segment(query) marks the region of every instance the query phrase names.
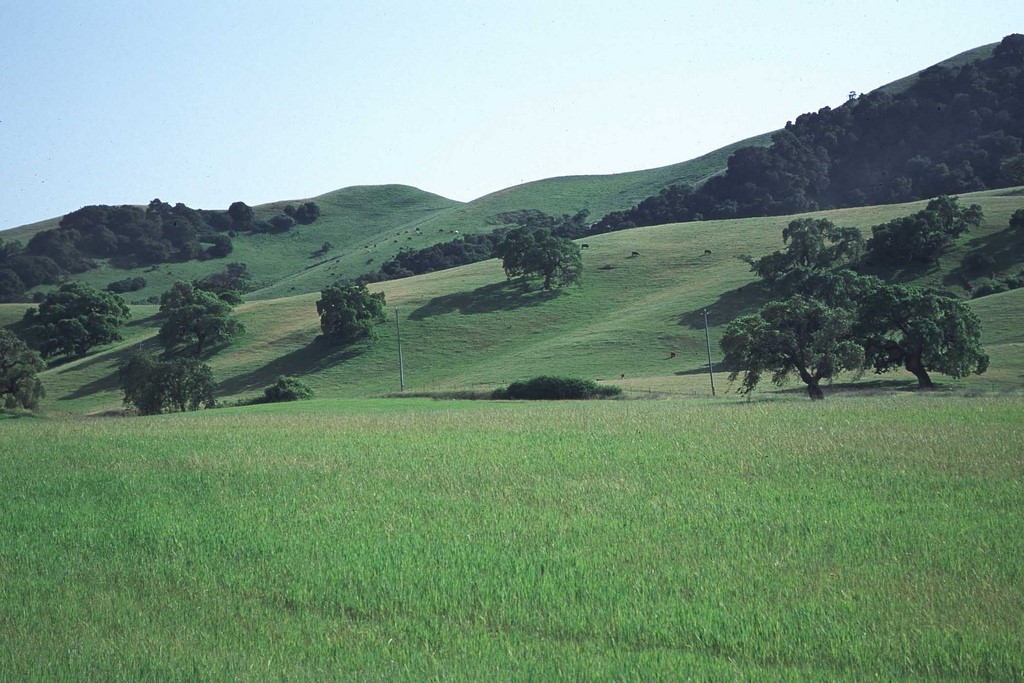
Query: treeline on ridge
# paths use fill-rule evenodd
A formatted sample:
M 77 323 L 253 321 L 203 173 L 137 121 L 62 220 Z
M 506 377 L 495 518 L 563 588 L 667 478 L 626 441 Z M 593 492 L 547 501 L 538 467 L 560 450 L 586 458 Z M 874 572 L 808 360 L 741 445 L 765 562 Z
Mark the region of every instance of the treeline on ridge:
M 895 203 L 994 188 L 1024 184 L 1024 35 L 1015 34 L 1005 37 L 994 50 L 993 55 L 956 68 L 934 66 L 921 72 L 916 82 L 903 93 L 874 92 L 857 97 L 840 106 L 802 115 L 774 135 L 772 146 L 739 148 L 730 158 L 726 172 L 707 181 L 703 186 L 672 185 L 628 210 L 609 213 L 591 227 L 591 235 L 647 225 L 710 219 L 792 214 L 830 208 Z
M 172 205 L 155 198 L 147 207 L 131 206 L 90 205 L 65 215 L 57 228 L 38 232 L 24 245 L 17 241 L 0 241 L 0 301 L 17 301 L 29 290 L 39 285 L 60 283 L 70 275 L 97 267 L 97 259 L 107 259 L 112 266 L 127 269 L 162 263 L 224 258 L 234 250 L 231 238 L 242 232 L 284 232 L 297 223 L 308 224 L 319 218 L 320 209 L 314 202 L 285 206 L 283 214 L 274 216 L 267 221 L 257 220 L 251 207 L 241 202 L 234 202 L 227 211 L 196 210 L 181 203 Z M 129 289 L 137 283 L 120 281 L 119 285 Z

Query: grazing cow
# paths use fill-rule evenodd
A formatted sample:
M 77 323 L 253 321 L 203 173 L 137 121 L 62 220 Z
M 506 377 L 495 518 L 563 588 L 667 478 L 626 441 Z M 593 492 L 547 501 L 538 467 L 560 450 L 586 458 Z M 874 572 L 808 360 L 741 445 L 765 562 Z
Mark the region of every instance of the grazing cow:
M 676 354 L 677 355 L 675 351 L 671 351 L 669 355 L 669 358 L 672 359 L 676 358 Z
M 624 379 L 625 378 L 625 374 L 623 372 L 620 376 L 620 379 Z
M 711 255 L 712 253 L 713 252 L 709 249 L 705 249 L 704 251 L 704 255 Z
M 582 249 L 587 249 L 589 248 L 589 244 L 585 243 L 582 243 L 581 246 Z
M 640 256 L 640 253 L 637 251 L 632 251 L 631 253 L 631 257 L 636 257 Z

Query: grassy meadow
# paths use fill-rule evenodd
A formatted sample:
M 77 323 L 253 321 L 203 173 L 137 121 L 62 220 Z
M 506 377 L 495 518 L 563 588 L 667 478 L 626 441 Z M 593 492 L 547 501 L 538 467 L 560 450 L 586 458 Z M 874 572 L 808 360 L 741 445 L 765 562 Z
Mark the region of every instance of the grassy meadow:
M 0 680 L 683 680 L 1019 680 L 1024 674 L 1024 480 L 1022 399 L 899 394 L 824 401 L 627 401 L 537 405 L 421 400 L 321 401 L 134 419 L 7 419 L 0 431 Z

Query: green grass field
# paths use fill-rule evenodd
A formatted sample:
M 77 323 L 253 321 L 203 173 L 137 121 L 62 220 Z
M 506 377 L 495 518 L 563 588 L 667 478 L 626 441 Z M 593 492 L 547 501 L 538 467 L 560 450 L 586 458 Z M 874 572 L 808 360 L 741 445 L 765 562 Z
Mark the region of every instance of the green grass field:
M 825 401 L 728 402 L 630 401 L 538 405 L 410 400 L 325 401 L 135 419 L 7 419 L 0 428 L 0 679 L 5 680 L 817 680 L 1019 680 L 1024 674 L 1024 534 L 1022 399 L 907 395 Z

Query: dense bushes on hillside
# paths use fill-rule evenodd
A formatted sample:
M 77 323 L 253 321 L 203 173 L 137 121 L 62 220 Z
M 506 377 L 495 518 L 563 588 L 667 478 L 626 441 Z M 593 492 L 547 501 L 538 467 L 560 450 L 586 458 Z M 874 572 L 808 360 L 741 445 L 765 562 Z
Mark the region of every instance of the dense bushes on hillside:
M 241 202 L 234 202 L 227 212 L 197 210 L 180 203 L 172 205 L 155 198 L 147 207 L 97 205 L 87 206 L 63 216 L 58 227 L 35 234 L 26 245 L 0 240 L 0 301 L 18 301 L 27 290 L 42 284 L 56 284 L 70 275 L 96 267 L 98 259 L 108 259 L 114 267 L 131 268 L 170 262 L 225 258 L 234 251 L 230 234 L 241 232 L 278 232 L 289 229 L 296 221 L 307 225 L 320 216 L 320 208 L 313 202 L 306 202 L 297 208 L 289 207 L 295 217 L 276 216 L 270 222 L 256 221 L 252 208 Z M 277 219 L 283 219 L 288 225 L 281 226 Z
M 668 222 L 788 214 L 836 207 L 894 203 L 1024 183 L 1024 35 L 1016 34 L 1004 38 L 992 56 L 957 68 L 933 67 L 921 72 L 916 83 L 899 95 L 877 90 L 834 109 L 828 107 L 800 116 L 775 135 L 770 148 L 748 147 L 736 151 L 729 159 L 727 171 L 696 189 L 683 185 L 670 187 L 629 210 L 607 214 L 590 229 L 597 233 Z
M 584 209 L 573 215 L 551 216 L 535 209 L 499 213 L 493 219 L 501 226 L 488 233 L 461 236 L 453 240 L 436 244 L 417 250 L 403 248 L 393 257 L 382 263 L 376 272 L 364 275 L 357 279 L 358 282 L 375 282 L 402 278 L 451 268 L 494 258 L 498 247 L 509 231 L 517 227 L 523 227 L 533 231 L 546 228 L 553 237 L 573 239 L 586 233 L 588 212 Z
M 145 278 L 137 276 L 111 282 L 106 286 L 105 290 L 113 293 L 120 294 L 131 292 L 138 291 L 146 287 L 147 282 Z
M 960 235 L 981 224 L 983 216 L 980 206 L 960 207 L 957 198 L 943 195 L 929 202 L 926 208 L 911 215 L 895 219 L 872 228 L 872 236 L 866 244 L 868 262 L 893 266 L 898 266 L 913 263 L 935 263 L 939 257 Z
M 451 241 L 435 244 L 420 250 L 402 249 L 393 257 L 382 263 L 377 272 L 360 279 L 363 281 L 379 281 L 395 279 L 451 268 L 488 259 L 492 257 L 495 246 L 498 240 L 497 233 L 493 232 L 487 234 L 467 235 Z

